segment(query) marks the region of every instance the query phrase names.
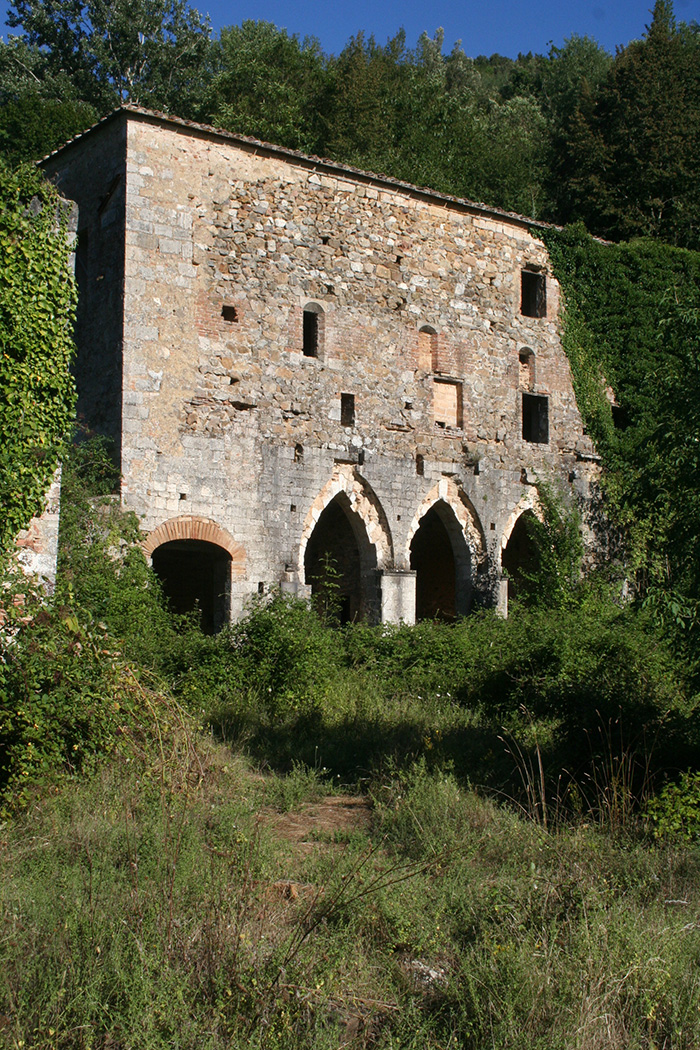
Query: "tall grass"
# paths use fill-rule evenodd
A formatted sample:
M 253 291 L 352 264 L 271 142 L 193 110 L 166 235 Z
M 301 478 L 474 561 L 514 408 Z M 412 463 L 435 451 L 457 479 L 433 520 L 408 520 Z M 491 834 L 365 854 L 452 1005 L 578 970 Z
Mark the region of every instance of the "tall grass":
M 687 1048 L 700 1044 L 700 932 L 693 916 L 700 876 L 700 856 L 691 846 L 651 847 L 642 840 L 617 841 L 591 825 L 547 829 L 460 786 L 450 773 L 430 771 L 424 761 L 374 780 L 371 824 L 339 840 L 330 835 L 301 850 L 281 836 L 271 810 L 285 800 L 280 775 L 259 776 L 242 757 L 197 735 L 174 718 L 157 754 L 143 755 L 138 740 L 92 779 L 38 798 L 11 827 L 5 826 L 0 845 L 0 1046 L 41 1048 L 150 1047 L 418 1047 Z M 321 789 L 307 777 L 309 793 L 293 805 L 300 820 Z

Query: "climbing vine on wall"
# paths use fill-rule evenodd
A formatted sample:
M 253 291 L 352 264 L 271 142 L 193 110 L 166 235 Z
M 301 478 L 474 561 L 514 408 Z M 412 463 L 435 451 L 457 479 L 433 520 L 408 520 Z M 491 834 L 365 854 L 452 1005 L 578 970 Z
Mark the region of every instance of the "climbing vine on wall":
M 661 619 L 683 629 L 698 625 L 700 605 L 700 382 L 700 253 L 645 240 L 610 245 L 592 239 L 582 227 L 546 231 L 543 236 L 565 299 L 563 341 L 570 360 L 578 402 L 586 425 L 603 458 L 609 506 L 627 531 L 630 566 L 635 571 L 638 593 L 657 611 Z M 614 416 L 604 388 L 609 383 L 618 404 Z
M 72 351 L 72 330 L 76 298 L 74 283 L 69 265 L 69 239 L 56 191 L 33 169 L 8 170 L 0 166 L 0 548 L 7 546 L 16 534 L 39 511 L 73 418 L 75 394 L 69 367 Z

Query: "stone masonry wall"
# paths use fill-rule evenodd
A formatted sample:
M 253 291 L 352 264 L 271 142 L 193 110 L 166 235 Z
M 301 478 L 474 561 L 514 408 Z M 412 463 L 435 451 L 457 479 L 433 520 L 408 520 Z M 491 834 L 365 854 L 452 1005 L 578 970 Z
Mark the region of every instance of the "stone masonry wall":
M 559 288 L 549 272 L 546 250 L 523 222 L 328 165 L 143 114 L 123 113 L 96 132 L 113 168 L 120 149 L 126 148 L 122 421 L 123 500 L 141 515 L 147 533 L 179 519 L 206 519 L 222 530 L 238 553 L 230 597 L 234 616 L 251 593 L 281 583 L 304 590 L 304 553 L 314 525 L 330 500 L 339 495 L 389 579 L 410 569 L 410 544 L 423 514 L 441 498 L 468 546 L 472 588 L 493 593 L 500 570 L 500 553 L 521 511 L 535 503 L 534 479 L 556 474 L 585 496 L 593 471 L 591 445 L 583 430 L 558 332 Z M 549 440 L 544 444 L 522 439 L 522 391 L 547 397 Z M 521 271 L 526 267 L 546 280 L 547 316 L 530 318 L 521 313 Z M 62 192 L 81 201 L 79 148 L 52 161 Z M 304 309 L 311 306 L 319 318 L 317 356 L 304 355 Z M 354 396 L 354 421 L 346 426 L 341 419 L 342 394 Z M 118 281 L 119 259 L 115 252 L 111 272 Z

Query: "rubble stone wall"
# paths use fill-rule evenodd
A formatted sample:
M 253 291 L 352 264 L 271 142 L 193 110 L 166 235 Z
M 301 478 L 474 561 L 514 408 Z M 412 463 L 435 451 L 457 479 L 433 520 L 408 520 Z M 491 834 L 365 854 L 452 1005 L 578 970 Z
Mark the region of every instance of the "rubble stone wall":
M 532 482 L 539 477 L 561 477 L 585 498 L 595 469 L 574 397 L 569 366 L 558 335 L 559 289 L 549 270 L 548 253 L 525 222 L 291 155 L 145 115 L 124 114 L 85 140 L 102 159 L 89 193 L 79 185 L 92 163 L 76 145 L 51 162 L 62 192 L 80 201 L 81 213 L 98 212 L 98 200 L 124 157 L 123 250 L 114 238 L 103 272 L 117 284 L 123 264 L 123 356 L 120 378 L 121 448 L 124 502 L 140 514 L 147 533 L 183 516 L 214 522 L 243 551 L 230 583 L 233 616 L 251 593 L 279 584 L 305 593 L 304 552 L 311 532 L 328 502 L 343 492 L 358 537 L 369 546 L 373 570 L 390 582 L 410 569 L 410 545 L 422 515 L 439 499 L 450 509 L 468 547 L 474 591 L 496 595 L 501 551 L 520 508 L 533 505 Z M 104 357 L 111 377 L 114 348 L 122 345 L 112 308 L 122 292 L 95 287 L 92 294 L 103 297 L 105 326 L 115 330 L 94 339 L 85 397 Z M 548 442 L 523 440 L 522 391 L 547 396 Z M 527 268 L 546 282 L 546 317 L 523 316 L 520 275 Z M 316 338 L 305 346 L 304 310 L 317 314 Z M 385 608 L 411 606 L 404 593 L 381 596 Z M 354 409 L 354 421 L 341 419 L 341 406 Z

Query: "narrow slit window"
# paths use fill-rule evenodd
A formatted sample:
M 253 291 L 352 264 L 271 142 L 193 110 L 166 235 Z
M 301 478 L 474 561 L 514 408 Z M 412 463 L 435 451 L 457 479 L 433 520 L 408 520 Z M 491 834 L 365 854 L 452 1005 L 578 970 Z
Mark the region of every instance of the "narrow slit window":
M 318 358 L 320 354 L 323 332 L 323 310 L 317 303 L 310 303 L 304 308 L 303 313 L 302 352 L 305 357 Z
M 309 311 L 304 311 L 303 318 L 303 355 L 309 357 L 318 357 L 318 315 Z
M 548 397 L 541 395 L 522 393 L 522 436 L 526 442 L 547 444 L 549 440 L 548 405 Z
M 521 274 L 521 311 L 522 315 L 535 318 L 541 318 L 546 317 L 546 275 L 525 269 Z
M 341 425 L 347 427 L 353 426 L 355 422 L 355 395 L 347 393 L 341 393 Z
M 418 338 L 419 340 L 419 349 L 421 360 L 421 366 L 428 370 L 435 372 L 439 371 L 437 336 L 435 329 L 427 325 L 423 325 L 419 330 Z

